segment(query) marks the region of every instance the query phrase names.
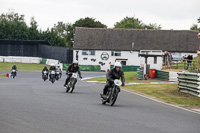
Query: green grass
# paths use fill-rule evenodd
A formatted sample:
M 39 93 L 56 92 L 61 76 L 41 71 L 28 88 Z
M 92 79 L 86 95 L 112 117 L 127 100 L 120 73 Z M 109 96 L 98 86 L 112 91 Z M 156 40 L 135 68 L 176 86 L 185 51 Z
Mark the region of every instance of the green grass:
M 125 77 L 125 81 L 126 83 L 130 83 L 145 82 L 163 82 L 159 80 L 152 80 L 154 79 L 148 80 L 138 80 L 137 77 L 137 72 L 124 72 Z M 89 79 L 86 81 L 106 81 L 106 77 L 96 77 L 98 78 Z
M 18 70 L 20 71 L 21 70 L 40 70 L 40 71 L 44 68 L 45 64 L 35 64 L 21 63 L 0 63 L 0 71 L 5 70 L 11 70 L 12 66 L 15 64 L 16 65 Z
M 176 104 L 177 105 L 187 107 L 196 107 L 200 108 L 200 98 L 195 96 L 189 95 L 191 94 L 186 94 L 178 91 L 178 85 L 176 84 L 157 84 L 155 85 L 149 84 L 147 85 L 135 85 L 125 86 L 125 88 L 132 90 L 132 91 L 147 95 L 151 97 L 153 97 L 168 103 Z
M 5 78 L 6 76 L 6 74 L 0 74 L 0 78 Z

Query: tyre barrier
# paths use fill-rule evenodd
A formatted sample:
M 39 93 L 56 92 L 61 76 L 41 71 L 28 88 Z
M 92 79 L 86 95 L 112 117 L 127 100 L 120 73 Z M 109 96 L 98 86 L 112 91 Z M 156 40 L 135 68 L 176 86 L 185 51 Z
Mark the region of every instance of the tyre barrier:
M 196 96 L 200 97 L 200 74 L 198 73 L 197 73 L 182 72 L 178 73 L 178 85 L 179 85 L 178 87 L 180 92 L 186 93 Z
M 137 79 L 139 80 L 143 80 L 143 73 L 142 69 L 138 68 L 137 71 Z
M 168 81 L 177 82 L 178 80 L 178 76 L 177 72 L 169 72 L 160 70 L 156 70 L 155 78 L 159 80 Z M 143 80 L 143 70 L 139 68 L 137 70 L 137 79 L 142 80 Z
M 167 80 L 168 82 L 169 78 L 169 72 L 160 70 L 156 70 L 156 78 L 160 80 Z

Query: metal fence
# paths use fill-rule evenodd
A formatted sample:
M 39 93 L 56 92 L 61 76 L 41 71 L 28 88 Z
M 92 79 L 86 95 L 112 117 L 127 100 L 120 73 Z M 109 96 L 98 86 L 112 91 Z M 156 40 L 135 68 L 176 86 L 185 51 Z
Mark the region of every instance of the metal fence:
M 61 61 L 63 63 L 69 64 L 72 63 L 73 59 L 73 51 L 68 49 L 69 48 L 59 47 L 44 45 L 39 45 L 38 49 L 39 57 L 54 59 Z
M 17 56 L 36 57 L 40 57 L 44 58 L 55 59 L 67 64 L 72 63 L 73 59 L 73 51 L 68 49 L 68 48 L 63 47 L 59 47 L 51 46 L 50 45 L 47 41 L 27 41 L 9 40 L 0 40 L 0 56 Z
M 197 61 L 196 60 L 192 60 L 191 63 L 188 63 L 188 60 L 184 59 L 186 60 L 176 61 L 172 62 L 170 68 L 175 69 L 179 69 L 192 71 L 196 71 L 197 69 Z

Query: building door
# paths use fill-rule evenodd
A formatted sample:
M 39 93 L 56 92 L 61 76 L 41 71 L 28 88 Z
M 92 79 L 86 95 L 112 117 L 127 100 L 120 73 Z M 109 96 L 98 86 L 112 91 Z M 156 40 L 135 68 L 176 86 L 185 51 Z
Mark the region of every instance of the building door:
M 123 65 L 126 65 L 126 61 L 121 61 L 122 66 Z

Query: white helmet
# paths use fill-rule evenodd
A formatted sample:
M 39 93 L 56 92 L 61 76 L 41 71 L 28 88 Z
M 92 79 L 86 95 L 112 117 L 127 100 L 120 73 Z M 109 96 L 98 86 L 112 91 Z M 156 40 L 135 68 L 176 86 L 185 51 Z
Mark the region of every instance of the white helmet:
M 78 66 L 78 61 L 76 60 L 72 62 L 74 63 L 72 64 L 77 64 Z
M 199 32 L 197 36 L 200 36 L 200 34 Z
M 115 62 L 114 67 L 120 67 L 121 69 L 122 66 L 120 62 Z

